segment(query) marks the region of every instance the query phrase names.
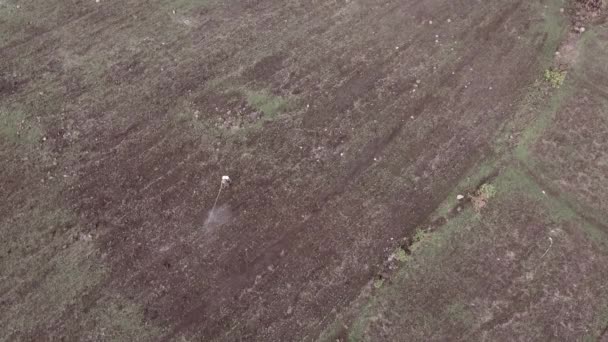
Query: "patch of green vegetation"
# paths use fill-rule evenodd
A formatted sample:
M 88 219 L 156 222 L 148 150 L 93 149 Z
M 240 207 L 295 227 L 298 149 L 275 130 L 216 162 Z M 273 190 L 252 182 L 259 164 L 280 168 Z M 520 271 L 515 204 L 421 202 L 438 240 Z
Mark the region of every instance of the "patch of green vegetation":
M 530 98 L 537 101 L 526 101 L 520 110 L 538 114 L 531 124 L 526 125 L 527 127 L 523 132 L 519 143 L 515 151 L 515 156 L 520 159 L 530 163 L 530 149 L 533 144 L 542 134 L 552 121 L 558 111 L 562 106 L 567 98 L 572 96 L 576 87 L 571 84 L 573 82 L 564 83 L 566 72 L 559 71 L 551 69 L 546 69 L 544 73 L 544 78 L 552 87 L 559 88 L 559 90 L 550 94 L 548 101 L 538 101 L 538 99 L 543 97 L 543 93 L 539 86 L 531 91 Z M 583 58 L 579 58 L 576 64 L 571 67 L 577 75 L 584 73 L 586 69 L 593 70 L 593 75 L 596 74 L 598 65 L 603 65 L 607 63 L 593 63 L 590 66 L 584 67 L 584 63 L 591 58 L 596 58 L 596 56 L 603 56 L 603 51 L 595 51 L 589 54 L 589 49 L 594 46 L 590 44 L 595 36 L 591 33 L 584 36 L 577 44 L 577 49 L 581 51 L 580 54 Z M 558 36 L 555 32 L 552 36 L 561 37 L 561 32 Z
M 116 341 L 149 341 L 160 335 L 160 330 L 156 327 L 145 324 L 143 310 L 138 306 L 121 298 L 106 300 L 106 304 L 97 306 L 90 312 L 90 317 L 95 328 L 89 335 L 95 337 L 94 339 Z
M 42 199 L 36 198 L 24 203 L 18 208 L 13 208 L 13 214 L 0 220 L 0 232 L 7 242 L 0 245 L 0 269 L 4 270 L 7 278 L 3 285 L 8 295 L 20 299 L 11 302 L 3 308 L 4 312 L 0 317 L 0 325 L 6 327 L 4 334 L 9 337 L 16 332 L 27 333 L 40 329 L 40 324 L 52 322 L 68 310 L 74 309 L 78 311 L 82 303 L 80 299 L 107 277 L 107 267 L 99 261 L 97 247 L 90 235 L 81 234 L 77 217 L 69 210 L 64 209 L 51 195 Z M 82 324 L 94 328 L 88 332 L 95 340 L 124 341 L 149 341 L 158 332 L 154 328 L 144 324 L 141 310 L 132 304 L 123 300 L 110 299 L 101 301 L 88 312 L 79 314 L 84 320 L 66 327 L 68 334 L 78 336 L 83 333 L 80 329 Z
M 182 123 L 188 126 L 193 128 L 197 131 L 206 131 L 212 135 L 216 136 L 220 135 L 220 130 L 215 127 L 208 122 L 208 120 L 203 120 L 199 118 L 197 114 L 193 114 L 186 111 L 180 111 L 174 116 L 178 123 Z
M 336 338 L 339 334 L 343 326 L 342 322 L 338 319 L 336 319 L 327 327 L 322 331 L 317 340 L 319 342 L 323 342 L 336 341 Z
M 481 180 L 488 177 L 496 170 L 497 158 L 490 157 L 476 164 L 462 180 L 458 184 L 448 196 L 439 206 L 432 215 L 433 219 L 447 216 L 451 209 L 455 207 L 458 201 L 457 196 L 460 195 L 465 195 L 480 183 Z
M 527 107 L 522 109 L 538 113 L 538 115 L 534 120 L 522 133 L 518 144 L 514 152 L 516 157 L 521 160 L 527 161 L 530 156 L 530 149 L 532 145 L 542 134 L 552 121 L 557 112 L 561 106 L 565 97 L 570 93 L 571 89 L 568 87 L 564 87 L 550 97 L 544 108 L 539 108 L 535 111 L 531 108 Z
M 423 229 L 419 228 L 418 228 L 414 236 L 414 243 L 418 243 L 423 241 L 427 239 L 429 235 L 429 233 Z
M 403 284 L 408 284 L 421 272 L 425 272 L 426 268 L 439 258 L 448 244 L 456 235 L 461 234 L 472 217 L 471 209 L 464 212 L 452 219 L 438 231 L 432 233 L 421 229 L 417 230 L 411 249 L 413 254 L 417 255 L 416 259 L 412 258 L 399 269 L 393 276 L 394 283 L 387 285 L 376 280 L 373 285 L 376 289 L 376 294 L 370 298 L 360 311 L 353 323 L 349 336 L 349 341 L 359 341 L 364 340 L 366 328 L 378 317 L 377 313 L 382 312 L 387 304 L 382 300 L 386 298 L 398 298 L 403 295 Z M 412 312 L 412 320 L 421 326 L 426 332 L 433 329 L 438 325 L 437 318 L 422 311 Z M 454 315 L 466 320 L 470 315 L 466 310 L 460 310 L 456 307 L 452 310 Z M 442 274 L 444 270 L 433 270 Z M 323 341 L 330 341 L 330 339 L 319 339 Z M 424 248 L 419 247 L 424 244 Z
M 224 122 L 212 120 L 207 116 L 191 107 L 185 102 L 180 103 L 174 110 L 174 115 L 175 123 L 181 125 L 185 124 L 199 132 L 207 132 L 211 136 L 221 137 L 234 141 L 241 141 L 246 138 L 247 133 L 261 128 L 263 120 L 271 120 L 276 118 L 282 112 L 288 108 L 289 100 L 280 96 L 276 96 L 265 90 L 258 91 L 248 90 L 242 87 L 218 84 L 221 89 L 214 90 L 219 93 L 228 94 L 233 97 L 244 97 L 250 107 L 259 113 L 258 119 L 249 120 L 245 118 L 234 117 L 225 119 L 231 124 L 224 125 Z
M 0 109 L 0 138 L 6 139 L 6 140 L 16 144 L 21 144 L 28 145 L 36 143 L 40 139 L 42 134 L 40 128 L 36 125 L 32 125 L 27 119 L 24 113 L 20 111 Z
M 496 185 L 506 194 L 512 196 L 512 195 L 525 196 L 539 202 L 544 203 L 553 202 L 551 197 L 546 195 L 537 183 L 521 171 L 513 167 L 504 170 L 504 171 L 496 180 Z M 559 222 L 566 220 L 571 220 L 577 216 L 571 209 L 564 205 L 559 203 L 549 203 L 553 210 L 551 210 L 551 218 Z
M 93 244 L 82 240 L 59 252 L 51 261 L 46 260 L 36 267 L 27 271 L 28 275 L 35 276 L 37 286 L 23 300 L 17 301 L 4 309 L 4 317 L 10 321 L 0 320 L 0 324 L 8 328 L 9 334 L 16 331 L 29 332 L 36 328 L 40 322 L 50 322 L 56 317 L 75 304 L 85 291 L 100 282 L 106 272 L 105 268 L 89 257 L 93 252 Z M 18 286 L 11 291 L 17 291 L 22 287 Z M 10 295 L 17 295 L 17 292 Z
M 563 6 L 563 2 L 559 0 L 552 0 L 542 3 L 534 3 L 533 6 L 537 6 L 537 11 L 542 14 L 544 20 L 540 22 L 538 26 L 532 27 L 536 34 L 535 37 L 543 40 L 543 45 L 541 58 L 543 58 L 545 63 L 547 63 L 553 59 L 553 55 L 567 29 L 567 23 L 566 16 L 559 11 Z
M 595 320 L 593 324 L 593 328 L 596 332 L 590 337 L 594 337 L 593 338 L 589 340 L 596 341 L 601 337 L 601 335 L 605 329 L 608 329 L 608 305 L 604 305 L 603 309 L 601 310 L 600 310 L 599 314 Z
M 603 50 L 596 51 L 599 45 L 595 43 L 596 37 L 595 33 L 591 32 L 587 35 L 584 35 L 577 44 L 577 48 L 580 52 L 579 56 L 572 68 L 571 72 L 577 75 L 572 82 L 563 83 L 564 73 L 550 69 L 545 72 L 545 80 L 553 86 L 565 85 L 558 90 L 539 97 L 546 100 L 538 100 L 538 96 L 532 96 L 533 101 L 526 102 L 521 110 L 536 115 L 532 121 L 527 124 L 521 135 L 520 140 L 514 151 L 514 156 L 535 174 L 550 174 L 552 170 L 544 170 L 542 163 L 539 159 L 533 157 L 531 150 L 534 145 L 541 137 L 552 123 L 559 110 L 572 98 L 576 96 L 576 83 L 581 79 L 592 79 L 596 77 L 598 65 L 605 65 L 599 56 L 604 56 Z M 559 198 L 544 195 L 543 190 L 527 175 L 519 171 L 509 170 L 509 175 L 500 180 L 505 183 L 499 187 L 508 191 L 512 191 L 509 187 L 517 187 L 517 191 L 532 196 L 543 203 L 550 203 L 550 212 L 554 219 L 581 221 L 577 211 L 594 217 L 601 222 L 603 214 L 596 212 L 578 201 L 569 193 L 562 193 Z M 585 223 L 586 229 L 594 241 L 599 242 L 604 240 L 604 236 L 593 224 Z M 542 93 L 542 85 L 532 92 Z M 522 187 L 522 183 L 527 185 Z
M 588 96 L 586 91 L 592 83 L 592 88 L 600 91 L 608 91 L 608 87 L 603 87 L 601 82 L 597 82 L 598 75 L 604 75 L 608 71 L 605 51 L 604 40 L 599 37 L 597 32 L 601 28 L 597 27 L 580 37 L 576 49 L 580 52 L 568 72 L 574 76 L 571 81 L 566 83 L 563 88 L 551 93 L 548 106 L 544 103 L 539 103 L 529 111 L 540 114 L 524 132 L 520 143 L 515 151 L 516 157 L 523 161 L 534 174 L 543 174 L 546 178 L 559 179 L 565 176 L 563 172 L 569 172 L 554 166 L 553 161 L 545 159 L 540 155 L 533 155 L 530 150 L 546 131 L 550 135 L 563 129 L 558 126 L 552 127 L 553 119 L 562 111 L 561 116 L 569 111 L 580 99 Z M 578 198 L 576 192 L 561 192 L 559 200 L 577 212 L 593 218 L 599 222 L 605 221 L 604 213 Z M 557 146 L 563 156 L 577 154 L 576 145 L 561 144 Z M 604 99 L 600 96 L 593 96 L 592 102 L 600 103 Z M 551 186 L 554 191 L 559 190 L 560 186 Z M 580 95 L 581 91 L 585 92 L 584 96 Z M 568 134 L 567 128 L 563 133 Z
M 474 221 L 474 212 L 468 208 L 458 215 L 452 218 L 441 228 L 431 233 L 420 230 L 415 235 L 415 241 L 428 241 L 431 234 L 433 243 L 427 243 L 423 247 L 412 251 L 414 258 L 402 266 L 393 277 L 390 285 L 385 285 L 374 294 L 373 303 L 368 308 L 366 314 L 358 319 L 357 324 L 361 327 L 366 327 L 374 321 L 374 317 L 396 310 L 386 318 L 395 326 L 400 325 L 416 326 L 417 338 L 410 336 L 411 340 L 428 340 L 432 336 L 441 336 L 461 327 L 474 327 L 478 322 L 476 311 L 466 306 L 469 296 L 476 297 L 475 291 L 466 292 L 461 289 L 454 293 L 466 296 L 455 301 L 450 296 L 444 308 L 429 317 L 420 309 L 424 304 L 410 299 L 403 295 L 404 291 L 421 291 L 417 298 L 437 298 L 437 293 L 447 290 L 452 281 L 461 285 L 473 280 L 465 278 L 454 280 L 460 274 L 453 269 L 453 265 L 465 265 L 479 256 L 492 255 L 492 242 L 499 237 L 512 236 L 504 232 L 504 228 L 513 218 L 503 214 L 500 208 L 506 208 L 519 202 L 533 204 L 539 203 L 540 207 L 530 209 L 529 213 L 538 213 L 544 222 L 556 222 L 551 216 L 556 209 L 565 211 L 560 214 L 572 222 L 581 222 L 579 217 L 554 203 L 552 198 L 542 193 L 537 184 L 518 168 L 513 166 L 505 170 L 492 181 L 493 189 L 487 187 L 481 191 L 496 201 L 496 207 L 488 212 L 488 220 Z M 426 288 L 429 282 L 446 285 L 441 291 Z M 365 329 L 360 329 L 357 340 L 366 340 Z M 603 324 L 603 319 L 598 321 L 598 326 Z M 527 240 L 523 239 L 522 243 L 526 246 Z M 541 291 L 535 287 L 530 291 Z M 404 317 L 403 312 L 412 313 Z M 526 227 L 518 227 L 525 231 Z
M 377 304 L 373 297 L 362 307 L 357 319 L 353 323 L 350 329 L 348 336 L 348 341 L 351 342 L 362 341 L 364 333 L 371 318 L 371 311 L 373 307 Z M 379 290 L 381 288 L 376 288 Z M 332 342 L 336 340 L 331 340 Z
M 399 247 L 399 249 L 398 247 L 394 253 L 394 255 L 395 259 L 402 263 L 408 261 L 409 257 L 406 252 L 403 248 Z
M 270 119 L 276 118 L 281 111 L 285 109 L 288 103 L 287 100 L 281 97 L 273 95 L 265 90 L 260 91 L 246 91 L 247 101 L 250 106 L 263 113 L 265 118 Z
M 599 336 L 596 336 L 592 334 L 585 334 L 581 339 L 582 342 L 598 342 Z
M 3 285 L 7 295 L 18 299 L 9 303 L 3 308 L 4 312 L 0 317 L 0 326 L 6 327 L 5 335 L 8 336 L 17 331 L 25 333 L 39 328 L 42 322 L 51 322 L 70 308 L 77 304 L 83 293 L 100 282 L 106 273 L 106 269 L 94 256 L 96 246 L 90 239 L 81 239 L 80 230 L 77 224 L 78 218 L 69 210 L 62 206 L 59 193 L 50 195 L 44 191 L 60 191 L 51 183 L 50 188 L 38 188 L 32 183 L 30 190 L 33 195 L 29 200 L 19 204 L 13 203 L 7 207 L 9 214 L 0 219 L 0 233 L 6 243 L 0 244 L 0 266 L 6 278 Z
M 553 88 L 560 88 L 563 84 L 565 80 L 567 72 L 565 71 L 554 70 L 550 68 L 551 69 L 546 69 L 544 73 L 544 77 L 545 81 L 549 83 Z
M 70 211 L 55 207 L 51 204 L 42 204 L 38 201 L 32 200 L 24 204 L 11 215 L 0 221 L 0 233 L 4 238 L 5 243 L 0 244 L 0 253 L 6 257 L 0 259 L 0 266 L 7 270 L 15 271 L 15 268 L 32 267 L 38 266 L 38 262 L 46 261 L 44 255 L 49 250 L 57 246 L 53 240 L 61 240 L 74 224 L 76 220 L 74 215 Z
M 471 326 L 475 321 L 475 317 L 473 313 L 462 303 L 454 303 L 449 305 L 446 309 L 446 316 L 450 318 L 453 321 L 467 326 Z
M 373 284 L 374 288 L 379 289 L 383 286 L 384 282 L 384 279 L 379 278 L 375 280 L 374 280 Z
M 486 207 L 490 199 L 492 199 L 496 194 L 496 187 L 492 184 L 486 183 L 481 185 L 481 187 L 476 191 L 474 195 L 470 196 L 473 207 L 478 214 L 478 218 L 481 218 L 480 214 L 482 209 Z
M 484 197 L 485 199 L 489 199 L 493 198 L 496 194 L 497 191 L 495 186 L 494 185 L 489 183 L 485 183 L 480 187 L 478 191 L 478 195 Z
M 0 23 L 2 23 L 2 30 L 0 30 L 0 47 L 5 45 L 16 38 L 19 38 L 24 22 L 23 14 L 24 12 L 17 7 L 17 5 L 10 2 L 0 1 Z
M 496 185 L 508 195 L 526 196 L 533 199 L 538 203 L 543 205 L 547 211 L 548 216 L 557 222 L 562 222 L 571 221 L 580 223 L 592 241 L 598 244 L 608 247 L 608 238 L 604 232 L 599 228 L 581 218 L 579 214 L 565 202 L 560 199 L 553 196 L 548 196 L 544 190 L 532 179 L 521 171 L 513 167 L 509 167 L 496 181 Z
M 424 229 L 418 228 L 413 238 L 413 242 L 410 247 L 411 251 L 414 252 L 426 243 L 430 241 L 432 238 L 432 234 Z

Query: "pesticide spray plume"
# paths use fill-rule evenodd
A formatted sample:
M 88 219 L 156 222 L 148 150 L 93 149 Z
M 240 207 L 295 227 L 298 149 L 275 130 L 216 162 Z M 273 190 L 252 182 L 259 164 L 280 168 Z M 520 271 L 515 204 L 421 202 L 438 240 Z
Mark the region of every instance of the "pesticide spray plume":
M 220 186 L 213 206 L 211 210 L 211 212 L 212 214 L 216 206 L 221 193 L 223 189 L 229 187 L 231 183 L 231 180 L 229 176 L 225 175 L 223 177 L 222 175 Z

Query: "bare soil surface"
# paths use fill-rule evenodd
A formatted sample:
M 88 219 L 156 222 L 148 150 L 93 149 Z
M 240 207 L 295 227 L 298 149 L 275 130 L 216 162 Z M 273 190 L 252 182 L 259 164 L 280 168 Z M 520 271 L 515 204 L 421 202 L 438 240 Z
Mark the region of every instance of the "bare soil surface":
M 601 339 L 608 326 L 608 298 L 604 282 L 608 273 L 607 120 L 607 30 L 601 1 L 396 1 L 311 1 L 121 0 L 80 1 L 0 0 L 0 290 L 2 341 L 175 341 L 448 340 L 553 340 Z M 566 72 L 564 84 L 554 90 L 542 75 L 549 68 Z M 223 174 L 233 179 L 218 195 Z M 483 209 L 470 204 L 483 195 Z

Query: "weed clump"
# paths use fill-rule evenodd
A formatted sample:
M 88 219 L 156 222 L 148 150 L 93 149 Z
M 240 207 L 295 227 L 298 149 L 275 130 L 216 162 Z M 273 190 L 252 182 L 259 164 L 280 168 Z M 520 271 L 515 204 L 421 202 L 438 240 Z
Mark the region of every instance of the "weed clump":
M 566 75 L 566 71 L 562 71 L 550 69 L 546 69 L 544 75 L 544 79 L 554 88 L 559 88 L 563 83 L 565 79 Z
M 259 91 L 257 92 L 251 91 L 246 92 L 248 104 L 260 112 L 268 119 L 272 119 L 278 116 L 279 113 L 284 110 L 287 106 L 287 100 L 281 97 L 274 95 L 267 91 Z
M 486 206 L 489 200 L 495 196 L 497 191 L 495 186 L 489 183 L 485 183 L 479 187 L 475 194 L 470 196 L 474 209 L 478 212 Z
M 402 262 L 402 263 L 407 261 L 408 260 L 408 256 L 406 252 L 403 248 L 400 247 L 395 251 L 394 256 L 394 257 L 397 261 Z
M 481 186 L 479 190 L 478 189 L 479 194 L 488 199 L 490 199 L 496 195 L 496 189 L 494 185 L 485 183 Z

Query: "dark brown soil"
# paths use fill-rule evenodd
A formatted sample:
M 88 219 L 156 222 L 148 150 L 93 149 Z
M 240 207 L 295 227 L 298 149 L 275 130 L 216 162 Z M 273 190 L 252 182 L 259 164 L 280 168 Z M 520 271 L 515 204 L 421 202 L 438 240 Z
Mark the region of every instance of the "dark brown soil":
M 0 253 L 0 300 L 7 309 L 0 317 L 6 340 L 113 340 L 291 341 L 316 339 L 382 270 L 386 257 L 432 215 L 453 189 L 482 160 L 495 154 L 494 142 L 500 129 L 510 121 L 526 89 L 542 72 L 545 61 L 541 51 L 555 49 L 557 42 L 537 27 L 545 15 L 541 6 L 520 0 L 475 2 L 438 0 L 420 1 L 179 1 L 103 0 L 99 1 L 3 0 L 0 6 L 0 54 L 0 112 L 5 129 L 0 129 L 0 228 L 6 240 Z M 233 184 L 223 190 L 212 213 L 222 175 L 229 175 Z

